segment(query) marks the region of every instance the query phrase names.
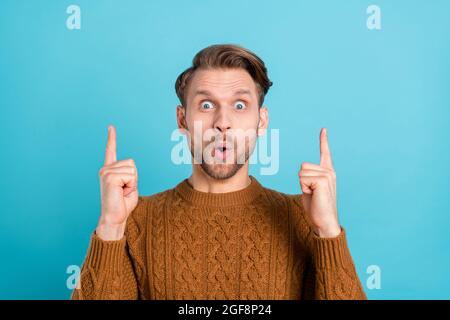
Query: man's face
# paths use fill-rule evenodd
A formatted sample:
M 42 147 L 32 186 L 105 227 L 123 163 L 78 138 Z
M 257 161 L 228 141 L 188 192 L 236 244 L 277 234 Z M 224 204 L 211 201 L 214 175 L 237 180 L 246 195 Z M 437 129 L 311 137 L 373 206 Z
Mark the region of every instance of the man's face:
M 257 85 L 245 69 L 203 69 L 195 72 L 190 81 L 187 91 L 185 108 L 178 106 L 177 113 L 179 127 L 187 129 L 190 137 L 190 150 L 196 161 L 201 162 L 201 166 L 208 175 L 215 179 L 226 179 L 232 177 L 248 160 L 255 146 L 256 138 L 267 126 L 267 108 L 259 108 Z

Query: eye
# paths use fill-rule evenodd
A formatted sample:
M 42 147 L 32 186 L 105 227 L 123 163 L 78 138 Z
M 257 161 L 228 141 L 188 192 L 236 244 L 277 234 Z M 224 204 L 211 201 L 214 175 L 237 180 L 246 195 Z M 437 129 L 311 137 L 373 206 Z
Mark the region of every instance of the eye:
M 242 110 L 246 108 L 247 107 L 245 103 L 246 102 L 241 101 L 237 101 L 235 104 L 235 108 L 238 110 Z
M 212 109 L 213 107 L 213 106 L 212 102 L 208 101 L 203 101 L 201 104 L 201 109 L 208 110 L 208 109 Z

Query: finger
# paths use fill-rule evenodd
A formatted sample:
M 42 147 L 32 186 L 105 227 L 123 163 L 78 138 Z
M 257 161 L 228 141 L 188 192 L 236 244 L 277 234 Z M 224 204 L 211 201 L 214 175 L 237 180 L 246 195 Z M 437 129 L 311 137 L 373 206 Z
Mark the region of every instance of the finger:
M 110 125 L 108 128 L 108 137 L 105 155 L 104 165 L 110 165 L 115 162 L 116 162 L 117 159 L 116 154 L 116 131 L 114 126 Z
M 312 190 L 307 186 L 304 184 L 302 183 L 300 184 L 302 192 L 305 194 L 312 194 Z
M 101 177 L 108 173 L 114 173 L 118 174 L 122 173 L 129 174 L 137 175 L 137 172 L 136 167 L 132 166 L 122 166 L 118 167 L 105 167 L 101 168 L 99 173 Z
M 330 169 L 325 168 L 317 164 L 307 162 L 303 162 L 301 165 L 301 170 L 314 170 L 326 172 L 330 172 Z
M 123 191 L 124 198 L 125 197 L 127 197 L 134 192 L 137 191 L 137 186 L 132 186 L 134 187 L 125 187 Z
M 330 150 L 329 148 L 328 139 L 327 135 L 326 128 L 322 128 L 320 135 L 320 166 L 323 166 L 324 168 L 333 169 Z
M 118 186 L 123 187 L 132 187 L 137 186 L 137 180 L 136 175 L 127 173 L 115 173 L 109 172 L 104 175 L 103 180 L 105 184 L 109 184 Z
M 328 171 L 306 170 L 302 170 L 298 173 L 300 181 L 305 181 L 305 182 L 309 181 L 308 178 L 316 178 L 319 184 L 320 183 L 325 182 L 325 179 L 328 180 L 329 185 L 335 185 L 335 175 Z
M 110 165 L 109 165 L 104 168 L 110 168 L 126 166 L 135 166 L 135 163 L 133 159 L 126 159 L 124 160 L 120 160 L 115 162 Z
M 309 184 L 307 183 L 306 179 L 302 178 L 300 178 L 300 186 L 303 193 L 308 194 L 312 194 L 313 191 Z
M 305 176 L 328 176 L 328 172 L 327 171 L 319 170 L 321 171 L 317 170 L 305 169 L 300 171 L 299 174 L 300 177 Z
M 303 176 L 300 178 L 300 182 L 302 190 L 302 192 L 304 188 L 313 192 L 318 188 L 328 185 L 328 179 L 324 176 Z

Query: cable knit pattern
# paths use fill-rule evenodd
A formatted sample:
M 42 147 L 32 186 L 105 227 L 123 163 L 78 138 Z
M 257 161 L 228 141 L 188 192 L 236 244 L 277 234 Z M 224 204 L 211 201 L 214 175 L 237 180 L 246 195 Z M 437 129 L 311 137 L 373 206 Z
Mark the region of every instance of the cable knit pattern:
M 228 299 L 236 300 L 259 299 L 366 299 L 347 245 L 345 229 L 335 238 L 320 238 L 312 230 L 310 222 L 301 204 L 301 195 L 288 195 L 261 186 L 257 180 L 251 176 L 251 184 L 243 190 L 223 194 L 203 193 L 192 188 L 186 179 L 172 189 L 150 196 L 140 196 L 137 206 L 128 219 L 124 238 L 118 241 L 103 241 L 94 233 L 81 271 L 79 288 L 73 291 L 72 299 Z

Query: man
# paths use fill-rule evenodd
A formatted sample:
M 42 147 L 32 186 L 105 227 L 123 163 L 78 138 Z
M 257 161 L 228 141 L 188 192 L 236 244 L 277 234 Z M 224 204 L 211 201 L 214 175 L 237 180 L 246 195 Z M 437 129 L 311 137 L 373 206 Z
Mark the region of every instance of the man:
M 299 172 L 299 182 L 303 195 L 289 195 L 265 188 L 249 173 L 248 161 L 258 136 L 264 134 L 268 124 L 268 111 L 262 102 L 271 85 L 264 62 L 249 50 L 233 45 L 213 45 L 202 50 L 194 57 L 193 65 L 182 73 L 176 81 L 176 92 L 180 100 L 176 112 L 179 129 L 187 135 L 193 160 L 192 175 L 178 184 L 175 188 L 150 196 L 139 196 L 137 187 L 138 175 L 133 159 L 117 161 L 116 156 L 116 132 L 114 127 L 109 127 L 104 166 L 100 169 L 101 201 L 101 214 L 81 272 L 79 287 L 73 291 L 72 299 L 366 299 L 348 248 L 344 229 L 339 225 L 336 204 L 336 177 L 331 158 L 326 129 L 322 129 L 320 135 L 320 164 L 303 163 Z

